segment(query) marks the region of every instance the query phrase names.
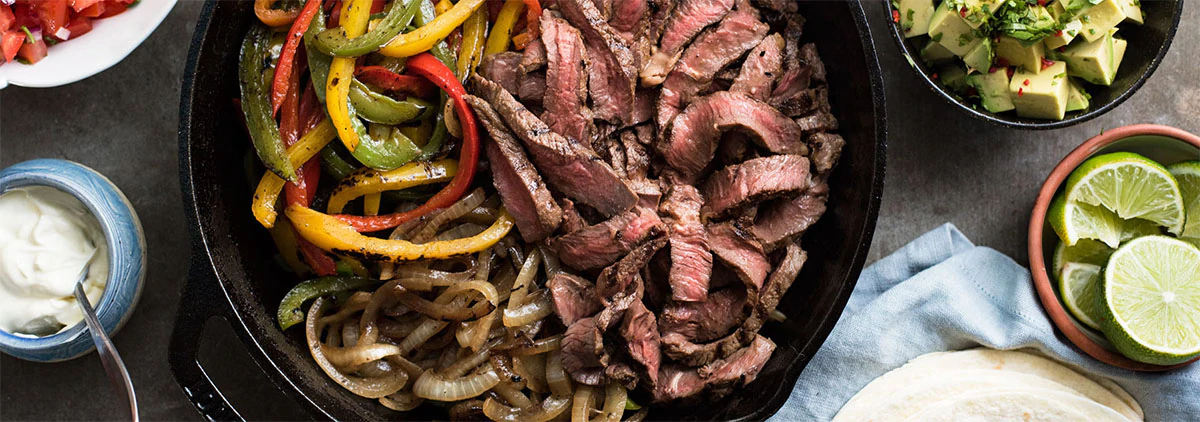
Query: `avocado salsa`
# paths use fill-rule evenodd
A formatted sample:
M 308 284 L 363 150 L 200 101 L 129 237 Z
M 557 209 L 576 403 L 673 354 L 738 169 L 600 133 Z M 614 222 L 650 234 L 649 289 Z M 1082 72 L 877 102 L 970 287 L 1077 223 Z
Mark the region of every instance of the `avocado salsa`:
M 1138 0 L 941 0 L 892 0 L 894 22 L 909 41 L 921 46 L 920 57 L 935 72 L 931 76 L 950 90 L 992 113 L 1014 112 L 1020 117 L 1060 120 L 1069 112 L 1088 110 L 1090 97 L 1086 90 L 1088 84 L 1110 86 L 1114 80 L 1128 43 L 1118 35 L 1119 24 L 1143 24 L 1144 17 Z

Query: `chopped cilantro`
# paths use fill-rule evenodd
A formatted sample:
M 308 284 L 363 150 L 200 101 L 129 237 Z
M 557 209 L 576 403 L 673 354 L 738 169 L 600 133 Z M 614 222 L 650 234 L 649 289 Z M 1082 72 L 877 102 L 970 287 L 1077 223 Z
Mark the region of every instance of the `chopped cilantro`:
M 909 22 L 913 21 L 914 17 L 914 10 L 910 8 L 910 9 L 907 10 L 906 14 L 906 18 Z
M 48 46 L 53 46 L 60 42 L 55 39 L 48 36 L 44 36 L 46 37 L 42 37 Z
M 931 36 L 931 41 L 936 42 L 940 42 L 942 38 L 943 34 L 943 33 L 938 32 L 940 33 L 934 34 L 936 35 Z
M 1068 75 L 1064 72 L 1054 75 L 1055 80 L 1056 79 L 1064 78 Z
M 974 40 L 974 39 L 975 38 L 968 34 L 961 34 L 957 39 L 959 47 L 960 46 L 965 46 L 969 44 L 970 42 Z
M 37 42 L 36 41 L 36 40 L 29 29 L 25 26 L 22 26 L 21 29 L 26 35 L 26 43 L 32 44 Z
M 22 57 L 17 57 L 16 59 L 19 63 L 27 65 L 29 65 L 33 64 L 33 63 L 26 59 Z
M 1090 15 L 1084 15 L 1081 19 L 1082 22 L 1085 23 L 1090 23 L 1091 21 Z
M 1095 29 L 1094 28 L 1092 28 L 1088 30 L 1090 35 L 1095 35 L 1096 33 Z

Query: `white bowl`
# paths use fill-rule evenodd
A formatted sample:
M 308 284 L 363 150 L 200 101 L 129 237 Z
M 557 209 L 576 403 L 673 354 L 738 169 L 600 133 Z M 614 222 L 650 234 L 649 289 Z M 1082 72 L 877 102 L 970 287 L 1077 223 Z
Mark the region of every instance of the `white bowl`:
M 93 29 L 80 37 L 49 47 L 47 57 L 32 66 L 13 62 L 0 65 L 0 90 L 10 84 L 26 87 L 55 87 L 79 81 L 105 70 L 123 60 L 155 30 L 174 6 L 177 0 L 142 0 L 137 5 L 118 15 L 93 21 Z

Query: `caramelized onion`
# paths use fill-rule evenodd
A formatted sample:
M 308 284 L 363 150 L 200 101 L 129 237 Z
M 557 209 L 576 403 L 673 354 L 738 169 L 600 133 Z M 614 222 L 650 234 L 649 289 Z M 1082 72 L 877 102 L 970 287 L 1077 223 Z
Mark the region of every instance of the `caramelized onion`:
M 410 352 L 423 344 L 439 332 L 449 324 L 446 322 L 425 318 L 421 324 L 406 337 L 405 336 L 399 345 L 403 355 Z
M 420 398 L 409 392 L 401 391 L 378 399 L 380 403 L 391 410 L 400 411 L 410 411 L 416 408 L 425 401 L 421 398 Z
M 347 375 L 337 370 L 334 366 L 326 357 L 320 340 L 318 322 L 329 300 L 325 298 L 318 298 L 311 307 L 306 319 L 306 338 L 310 352 L 318 366 L 332 379 L 340 385 L 355 394 L 369 398 L 379 398 L 395 393 L 404 387 L 408 380 L 408 374 L 402 371 L 396 371 L 390 376 L 374 378 L 364 378 Z
M 561 345 L 562 335 L 557 335 L 538 340 L 527 346 L 517 347 L 511 350 L 511 355 L 518 356 L 533 355 L 551 352 L 560 349 Z
M 533 403 L 526 395 L 521 392 L 523 388 L 522 385 L 503 381 L 492 388 L 492 391 L 509 403 L 519 409 L 531 407 Z
M 545 355 L 513 356 L 513 371 L 525 379 L 527 388 L 536 393 L 544 394 L 549 391 L 546 384 Z
M 590 422 L 591 413 L 595 410 L 595 405 L 594 390 L 592 386 L 586 385 L 580 385 L 576 390 L 574 394 L 573 401 L 571 419 L 572 422 Z
M 453 204 L 443 209 L 443 211 L 433 218 L 415 235 L 411 238 L 413 243 L 425 243 L 434 238 L 440 228 L 450 221 L 457 220 L 482 204 L 486 198 L 485 194 L 482 188 L 476 188 L 476 189 Z
M 495 306 L 491 302 L 483 301 L 471 307 L 457 306 L 438 304 L 423 298 L 412 292 L 403 292 L 397 298 L 400 303 L 414 311 L 433 319 L 445 321 L 473 321 L 481 318 L 494 310 Z
M 602 415 L 592 421 L 597 422 L 620 422 L 626 406 L 627 398 L 627 393 L 624 387 L 616 382 L 609 382 L 606 388 L 604 409 Z
M 571 401 L 570 396 L 550 396 L 542 402 L 541 406 L 522 408 L 514 408 L 503 405 L 493 398 L 489 398 L 484 402 L 483 411 L 488 418 L 495 421 L 530 422 L 545 422 L 556 418 L 570 407 Z
M 509 301 L 509 308 L 504 310 L 503 321 L 505 327 L 517 327 L 527 325 L 545 318 L 553 313 L 552 302 L 547 290 L 541 289 L 533 294 L 528 296 L 528 302 L 520 307 L 514 309 L 512 306 L 512 300 Z
M 546 379 L 553 396 L 558 396 L 567 397 L 572 395 L 572 385 L 565 372 L 562 366 L 561 356 L 561 352 L 556 352 L 547 357 L 546 370 Z
M 322 352 L 333 366 L 347 372 L 351 372 L 359 366 L 366 363 L 382 359 L 394 355 L 399 355 L 400 351 L 399 347 L 393 345 L 380 343 L 374 344 L 340 348 L 336 348 L 325 346 L 321 346 Z
M 426 370 L 416 381 L 411 389 L 416 396 L 426 399 L 442 401 L 453 401 L 462 400 L 478 396 L 489 390 L 499 383 L 499 377 L 494 370 L 489 368 L 481 372 L 468 376 L 449 379 L 437 374 L 430 370 Z
M 525 304 L 526 297 L 541 262 L 541 254 L 538 250 L 534 250 L 524 262 L 512 288 L 512 293 L 509 298 L 508 302 L 507 309 L 512 310 Z

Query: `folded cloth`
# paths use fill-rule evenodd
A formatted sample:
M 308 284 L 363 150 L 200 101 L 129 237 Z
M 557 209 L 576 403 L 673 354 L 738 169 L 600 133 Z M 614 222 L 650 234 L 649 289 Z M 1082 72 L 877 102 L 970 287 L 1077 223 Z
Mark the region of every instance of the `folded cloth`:
M 798 379 L 788 401 L 770 422 L 831 420 L 852 396 L 874 379 L 916 357 L 931 352 L 959 350 L 982 346 L 997 349 L 1033 348 L 1084 373 L 1108 378 L 1118 383 L 1139 401 L 1149 421 L 1200 421 L 1200 364 L 1167 373 L 1139 373 L 1111 367 L 1082 353 L 1058 334 L 1037 300 L 1029 271 L 1004 255 L 990 248 L 974 246 L 955 226 L 947 224 L 924 235 L 864 270 L 837 325 Z

